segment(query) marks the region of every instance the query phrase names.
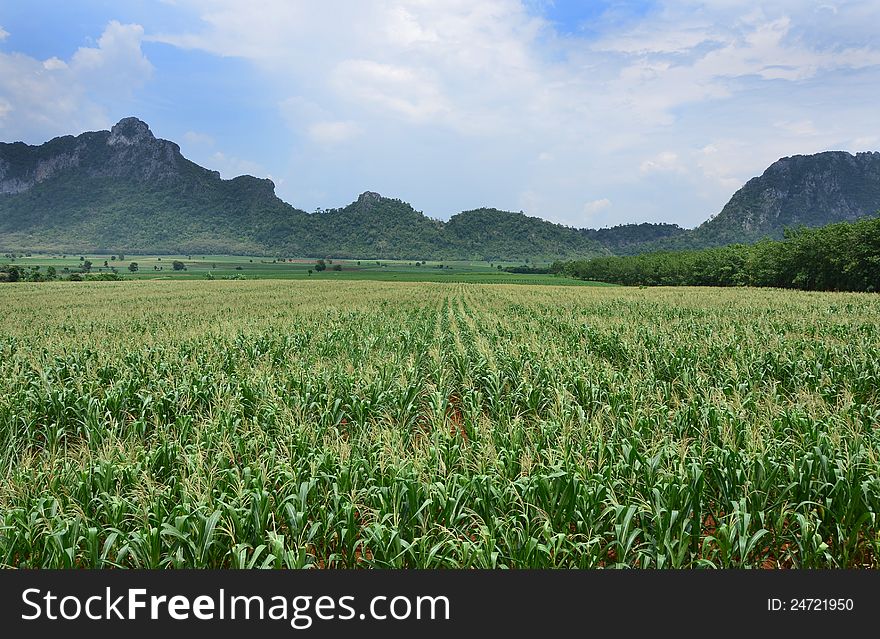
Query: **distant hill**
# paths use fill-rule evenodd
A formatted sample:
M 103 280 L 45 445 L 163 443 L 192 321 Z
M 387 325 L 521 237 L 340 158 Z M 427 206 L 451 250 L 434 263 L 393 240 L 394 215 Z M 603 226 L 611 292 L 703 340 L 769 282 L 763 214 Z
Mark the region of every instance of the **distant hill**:
M 694 248 L 780 237 L 784 226 L 814 226 L 871 215 L 880 208 L 880 153 L 831 152 L 781 159 L 740 189 L 718 215 L 690 232 L 674 224 L 631 224 L 595 230 L 567 227 L 524 214 L 485 208 L 461 212 L 445 222 L 428 217 L 403 201 L 366 191 L 347 207 L 307 213 L 278 199 L 271 180 L 242 176 L 229 180 L 182 157 L 178 144 L 155 138 L 145 122 L 127 117 L 109 130 L 56 138 L 39 146 L 0 143 L 0 249 L 7 251 L 42 251 L 95 253 L 240 254 L 317 257 L 413 259 L 549 260 L 636 253 L 659 248 Z
M 639 224 L 627 224 L 594 230 L 585 228 L 584 233 L 597 241 L 613 254 L 620 255 L 634 254 L 642 251 L 644 246 L 660 241 L 672 241 L 687 234 L 687 230 L 675 224 L 663 223 L 650 223 L 646 222 Z
M 484 208 L 458 213 L 445 222 L 426 217 L 406 203 L 396 199 L 385 198 L 376 193 L 365 192 L 355 202 L 341 209 L 332 209 L 315 213 L 310 220 L 312 233 L 306 238 L 285 244 L 289 254 L 307 254 L 317 246 L 320 252 L 341 257 L 378 256 L 383 257 L 450 259 L 503 260 L 554 259 L 554 255 L 601 255 L 610 253 L 607 249 L 578 229 L 563 226 L 523 214 Z

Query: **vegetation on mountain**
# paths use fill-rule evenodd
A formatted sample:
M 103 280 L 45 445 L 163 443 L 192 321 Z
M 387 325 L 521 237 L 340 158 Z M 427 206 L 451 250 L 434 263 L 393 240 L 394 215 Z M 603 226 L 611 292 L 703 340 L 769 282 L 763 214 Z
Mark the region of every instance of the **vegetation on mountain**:
M 705 241 L 710 239 L 718 245 L 740 242 L 752 242 L 765 238 L 782 239 L 784 229 L 802 226 L 817 227 L 836 222 L 853 221 L 874 213 L 880 206 L 880 153 L 870 152 L 852 154 L 842 151 L 831 151 L 810 155 L 798 155 L 780 159 L 767 168 L 761 176 L 753 178 L 735 193 L 719 214 L 698 227 L 698 236 Z
M 595 240 L 588 237 L 578 229 L 563 226 L 521 213 L 512 213 L 491 208 L 479 208 L 452 216 L 442 229 L 442 234 L 449 246 L 465 252 L 461 254 L 464 259 L 480 259 L 490 261 L 507 260 L 544 259 L 556 253 L 575 255 L 594 255 L 609 254 L 607 250 Z M 451 250 L 442 259 L 452 259 L 456 257 Z
M 308 213 L 290 206 L 275 195 L 272 181 L 244 175 L 228 181 L 184 158 L 175 143 L 155 138 L 145 123 L 129 117 L 107 131 L 57 138 L 37 148 L 20 143 L 0 144 L 0 246 L 3 250 L 108 253 L 124 249 L 127 253 L 202 254 L 256 254 L 286 256 L 410 259 L 548 259 L 608 254 L 607 249 L 581 231 L 518 213 L 483 208 L 458 214 L 448 222 L 432 219 L 403 201 L 367 191 L 349 206 Z
M 844 151 L 829 151 L 810 155 L 797 155 L 779 159 L 766 169 L 762 175 L 751 179 L 735 193 L 719 213 L 694 229 L 667 237 L 649 240 L 634 247 L 634 251 L 612 251 L 619 254 L 702 249 L 739 243 L 752 244 L 763 239 L 781 240 L 786 229 L 805 227 L 815 228 L 838 222 L 853 221 L 873 215 L 880 207 L 880 152 L 849 153 Z
M 0 143 L 0 250 L 9 251 L 158 254 L 218 254 L 423 260 L 545 261 L 643 253 L 648 251 L 693 249 L 782 238 L 783 227 L 811 226 L 863 217 L 880 208 L 880 153 L 831 152 L 781 159 L 740 189 L 719 214 L 692 231 L 664 223 L 629 224 L 600 229 L 577 229 L 518 213 L 489 208 L 464 211 L 444 222 L 430 217 L 405 202 L 367 191 L 346 207 L 306 213 L 277 198 L 272 180 L 243 176 L 229 180 L 184 158 L 175 143 L 155 138 L 147 125 L 136 118 L 126 118 L 109 130 L 56 138 L 40 146 Z
M 663 241 L 670 241 L 687 235 L 687 230 L 675 224 L 646 222 L 638 224 L 626 224 L 605 228 L 583 230 L 584 235 L 598 242 L 612 253 L 625 255 L 641 252 L 641 247 L 652 242 Z

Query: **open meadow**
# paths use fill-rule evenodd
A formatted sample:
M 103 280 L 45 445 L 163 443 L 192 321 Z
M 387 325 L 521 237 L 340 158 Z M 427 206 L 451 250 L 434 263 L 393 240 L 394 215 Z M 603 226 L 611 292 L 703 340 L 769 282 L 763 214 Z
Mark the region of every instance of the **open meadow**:
M 294 280 L 9 283 L 0 293 L 0 565 L 24 567 L 652 567 L 880 567 L 880 296 L 749 289 L 522 286 L 422 282 L 334 281 L 327 274 Z

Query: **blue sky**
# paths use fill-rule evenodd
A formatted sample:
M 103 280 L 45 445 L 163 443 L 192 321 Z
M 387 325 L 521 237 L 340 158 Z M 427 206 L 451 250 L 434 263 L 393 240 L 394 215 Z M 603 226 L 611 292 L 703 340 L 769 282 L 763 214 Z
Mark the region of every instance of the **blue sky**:
M 839 148 L 853 152 L 880 149 L 880 37 L 880 1 L 668 2 L 568 2 L 560 0 L 338 0 L 319 3 L 299 0 L 12 1 L 0 4 L 0 140 L 39 143 L 58 135 L 107 128 L 129 114 L 147 121 L 157 136 L 177 141 L 187 157 L 228 177 L 246 173 L 274 179 L 279 196 L 304 210 L 345 205 L 366 189 L 406 200 L 432 217 L 447 218 L 458 211 L 484 206 L 518 210 L 573 226 L 596 227 L 628 222 L 669 221 L 692 227 L 717 212 L 735 190 L 779 157 Z

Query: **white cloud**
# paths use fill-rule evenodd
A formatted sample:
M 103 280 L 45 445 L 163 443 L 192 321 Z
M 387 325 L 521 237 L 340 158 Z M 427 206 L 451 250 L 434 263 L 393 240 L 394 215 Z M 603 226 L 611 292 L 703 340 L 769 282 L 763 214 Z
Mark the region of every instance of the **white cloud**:
M 144 30 L 138 25 L 124 25 L 112 20 L 99 38 L 96 47 L 80 47 L 67 62 L 54 56 L 43 61 L 18 53 L 0 53 L 0 101 L 8 106 L 4 118 L 0 120 L 0 134 L 5 139 L 23 139 L 33 142 L 41 142 L 53 135 L 68 134 L 86 129 L 105 128 L 113 123 L 103 107 L 104 99 L 125 97 L 148 80 L 153 69 L 140 48 Z
M 867 136 L 863 136 L 853 139 L 850 144 L 850 148 L 855 151 L 874 150 L 880 146 L 880 136 L 872 135 Z
M 747 145 L 742 140 L 727 140 L 718 140 L 699 149 L 696 155 L 696 164 L 705 179 L 716 184 L 732 192 L 743 184 L 744 180 L 749 176 L 749 166 L 752 161 L 742 162 Z
M 236 153 L 215 149 L 216 141 L 212 135 L 203 132 L 188 130 L 182 136 L 182 151 L 185 156 L 202 165 L 212 170 L 218 171 L 223 179 L 230 179 L 243 175 L 250 175 L 255 177 L 272 179 L 277 185 L 285 182 L 283 178 L 274 179 L 267 169 L 258 162 L 240 157 Z
M 357 135 L 360 131 L 359 127 L 354 123 L 349 121 L 324 121 L 314 123 L 308 127 L 308 133 L 313 140 L 321 144 L 337 144 L 348 140 Z
M 210 156 L 210 168 L 219 171 L 221 175 L 224 179 L 230 179 L 242 175 L 249 175 L 261 178 L 269 177 L 269 174 L 263 166 L 256 162 L 240 158 L 220 151 L 217 151 Z
M 606 198 L 596 199 L 585 203 L 582 208 L 583 220 L 588 223 L 593 221 L 597 213 L 611 207 L 612 203 L 610 199 Z
M 302 128 L 312 122 L 329 117 L 328 111 L 313 101 L 300 95 L 296 95 L 287 98 L 279 103 L 279 109 L 282 115 L 286 120 L 290 128 L 295 130 Z
M 616 33 L 599 40 L 595 46 L 595 50 L 636 55 L 687 53 L 700 45 L 722 43 L 726 40 L 720 29 L 714 28 L 712 24 L 701 20 L 696 22 L 657 31 L 652 24 L 640 24 L 622 33 Z
M 593 214 L 596 212 L 611 206 L 611 201 L 607 198 L 602 198 L 588 202 L 583 205 L 583 209 L 584 213 L 589 214 Z
M 806 118 L 794 121 L 788 120 L 775 122 L 774 126 L 796 136 L 815 136 L 818 132 L 816 127 L 811 119 Z
M 176 0 L 165 9 L 181 13 L 177 32 L 112 23 L 95 47 L 40 63 L 20 54 L 0 54 L 0 97 L 9 107 L 0 122 L 3 137 L 25 131 L 67 132 L 106 122 L 104 103 L 143 84 L 153 70 L 140 49 L 142 39 L 250 62 L 248 86 L 264 85 L 254 102 L 276 105 L 283 126 L 268 144 L 287 153 L 270 167 L 296 204 L 308 209 L 350 201 L 351 194 L 374 186 L 439 216 L 482 205 L 519 210 L 575 225 L 658 219 L 693 225 L 719 209 L 737 187 L 782 155 L 873 145 L 880 80 L 880 48 L 875 31 L 880 15 L 878 2 L 806 3 L 796 0 L 747 5 L 737 0 L 662 0 L 643 15 L 607 12 L 573 35 L 560 32 L 534 11 L 543 1 L 401 0 L 310 2 L 303 0 Z M 268 173 L 236 156 L 256 157 L 253 144 L 242 151 L 219 139 L 216 163 L 225 173 Z M 211 146 L 186 134 L 187 144 Z M 180 130 L 199 125 L 181 122 Z
M 6 31 L 4 29 L 1 25 L 0 28 L 0 41 L 2 41 L 6 39 L 9 35 L 10 34 Z
M 640 171 L 644 173 L 659 172 L 686 172 L 686 167 L 681 163 L 677 153 L 670 151 L 664 151 L 651 158 L 642 161 L 639 167 Z
M 185 142 L 192 145 L 207 146 L 213 146 L 215 142 L 214 138 L 208 134 L 190 130 L 184 133 L 183 138 Z
M 527 12 L 517 0 L 492 0 L 476 3 L 460 0 L 430 3 L 409 0 L 369 3 L 347 0 L 328 5 L 277 0 L 264 0 L 246 10 L 242 4 L 228 0 L 210 3 L 192 0 L 186 3 L 201 13 L 203 27 L 186 33 L 153 35 L 152 39 L 187 48 L 198 48 L 224 56 L 239 56 L 253 61 L 281 86 L 309 86 L 309 99 L 328 111 L 323 120 L 358 122 L 365 117 L 377 117 L 428 126 L 442 126 L 473 134 L 500 129 L 504 110 L 521 110 L 527 101 L 539 101 L 547 98 L 537 85 L 533 91 L 529 85 L 540 80 L 540 69 L 529 50 L 545 23 Z M 534 108 L 534 116 L 540 118 L 540 109 Z
M 54 71 L 68 68 L 68 64 L 56 57 L 51 57 L 43 62 L 43 68 L 50 71 Z
M 451 109 L 438 83 L 431 78 L 426 70 L 400 65 L 385 64 L 369 60 L 344 60 L 337 65 L 334 74 L 333 81 L 339 94 L 397 115 L 416 121 L 425 121 L 441 118 Z
M 447 1 L 396 0 L 368 3 L 345 0 L 331 4 L 266 0 L 245 6 L 234 0 L 178 0 L 202 18 L 198 28 L 152 36 L 168 44 L 251 60 L 271 84 L 292 97 L 282 101 L 278 109 L 304 146 L 300 155 L 341 144 L 374 157 L 368 171 L 337 154 L 289 181 L 298 193 L 333 190 L 331 178 L 321 187 L 304 181 L 329 170 L 349 181 L 374 182 L 378 170 L 393 184 L 403 165 L 439 176 L 449 185 L 441 197 L 446 211 L 486 204 L 516 209 L 575 224 L 596 215 L 607 221 L 638 221 L 644 216 L 669 219 L 670 210 L 649 187 L 651 175 L 673 177 L 677 188 L 699 193 L 674 209 L 684 223 L 696 223 L 718 208 L 741 181 L 761 171 L 776 152 L 815 152 L 837 140 L 853 140 L 871 116 L 870 100 L 852 108 L 848 124 L 833 124 L 837 96 L 827 98 L 822 119 L 811 113 L 818 96 L 834 96 L 837 72 L 874 69 L 880 62 L 880 48 L 867 25 L 880 19 L 880 9 L 851 5 L 837 13 L 790 0 L 754 8 L 729 0 L 707 4 L 689 0 L 668 0 L 644 16 L 591 24 L 603 35 L 594 39 L 561 35 L 519 0 Z M 601 189 L 609 196 L 584 205 L 586 194 Z M 857 90 L 878 96 L 864 78 Z M 797 103 L 780 82 L 803 94 Z M 425 182 L 424 197 L 436 197 L 436 188 Z M 346 183 L 347 191 L 357 191 L 359 184 Z M 716 154 L 700 151 L 715 144 Z M 614 208 L 596 203 L 614 200 Z M 510 181 L 520 184 L 511 194 Z
M 293 96 L 284 100 L 279 104 L 279 108 L 290 129 L 300 133 L 308 139 L 322 147 L 337 145 L 350 140 L 359 135 L 363 131 L 355 121 L 335 119 L 332 113 L 311 100 L 301 96 Z

